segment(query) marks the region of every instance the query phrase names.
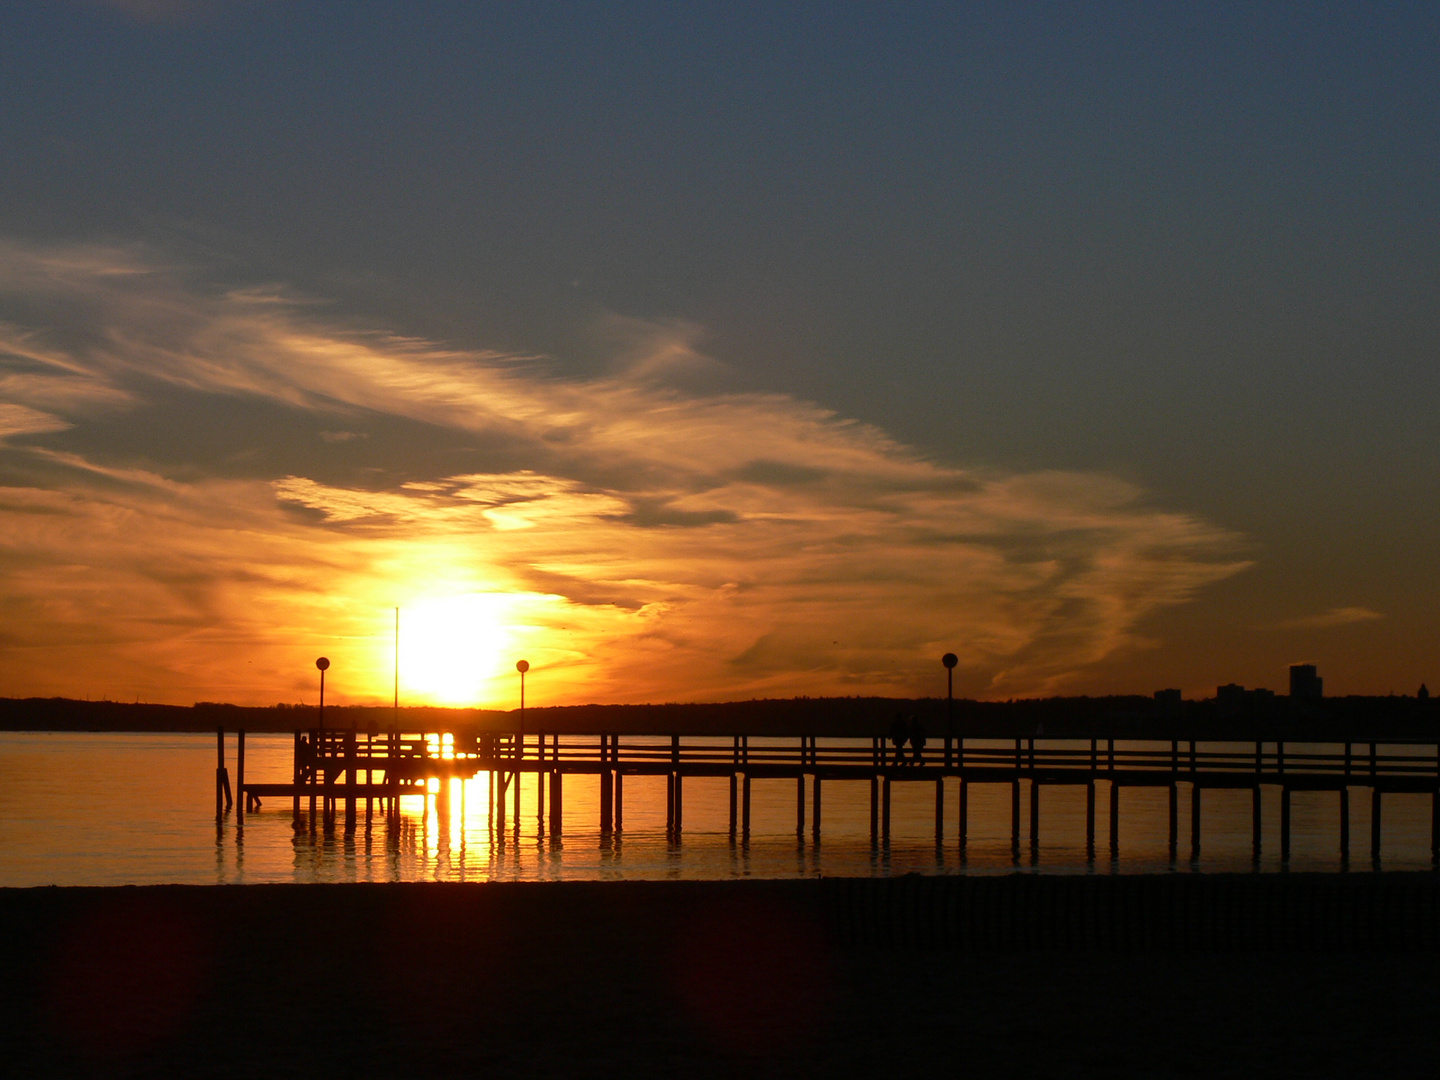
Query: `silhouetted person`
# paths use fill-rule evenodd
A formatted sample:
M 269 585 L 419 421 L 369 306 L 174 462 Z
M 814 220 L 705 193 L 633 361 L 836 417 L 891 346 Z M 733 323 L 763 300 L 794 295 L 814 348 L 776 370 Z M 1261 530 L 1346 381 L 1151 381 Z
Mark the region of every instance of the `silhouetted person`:
M 896 764 L 904 764 L 903 750 L 910 736 L 909 730 L 903 715 L 898 712 L 890 730 L 890 735 L 894 748 L 894 759 Z
M 926 744 L 926 732 L 919 718 L 915 717 L 911 719 L 910 738 L 912 750 L 912 764 L 921 765 L 923 751 Z

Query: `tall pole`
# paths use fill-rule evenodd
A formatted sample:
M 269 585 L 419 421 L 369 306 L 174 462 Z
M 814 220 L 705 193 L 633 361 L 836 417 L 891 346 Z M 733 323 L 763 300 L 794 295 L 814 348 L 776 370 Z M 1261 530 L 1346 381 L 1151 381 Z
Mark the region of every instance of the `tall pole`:
M 525 676 L 529 669 L 528 661 L 522 659 L 516 663 L 516 668 L 520 675 L 520 735 L 523 743 L 525 724 Z
M 325 673 L 330 665 L 328 658 L 322 656 L 315 661 L 316 667 L 320 672 L 320 694 L 319 717 L 319 729 L 324 730 L 324 705 Z
M 947 652 L 942 658 L 942 663 L 947 671 L 947 710 L 945 744 L 945 758 L 946 768 L 950 766 L 951 760 L 953 729 L 953 670 L 959 660 L 955 654 Z
M 395 609 L 394 660 L 394 702 L 393 706 L 394 722 L 398 727 L 398 689 L 399 667 L 399 646 L 400 610 L 398 605 Z

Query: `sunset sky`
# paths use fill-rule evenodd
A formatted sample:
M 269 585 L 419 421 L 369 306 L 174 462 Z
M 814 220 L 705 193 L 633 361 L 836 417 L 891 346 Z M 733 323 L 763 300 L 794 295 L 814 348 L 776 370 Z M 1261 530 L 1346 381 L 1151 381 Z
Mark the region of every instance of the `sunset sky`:
M 533 704 L 721 700 L 763 696 L 944 694 L 943 651 L 958 653 L 956 693 L 983 698 L 1182 689 L 1198 697 L 1229 681 L 1284 690 L 1287 664 L 1318 663 L 1329 693 L 1408 693 L 1440 677 L 1440 9 L 1425 4 L 424 4 L 49 0 L 5 5 L 0 38 L 0 694 L 265 704 L 316 699 L 315 656 L 329 655 L 334 701 L 390 701 L 395 607 L 400 607 L 403 701 L 511 707 L 523 656 Z

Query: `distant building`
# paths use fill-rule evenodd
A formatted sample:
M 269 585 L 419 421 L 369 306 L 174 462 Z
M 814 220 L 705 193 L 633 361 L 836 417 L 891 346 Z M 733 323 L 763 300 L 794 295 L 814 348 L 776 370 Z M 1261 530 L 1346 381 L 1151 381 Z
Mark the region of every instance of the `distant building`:
M 1312 664 L 1300 664 L 1289 667 L 1290 685 L 1289 695 L 1292 699 L 1317 700 L 1323 698 L 1323 679 L 1318 676 L 1316 666 Z
M 1417 696 L 1420 700 L 1429 700 L 1430 694 L 1426 685 L 1426 684 L 1422 683 L 1418 691 Z

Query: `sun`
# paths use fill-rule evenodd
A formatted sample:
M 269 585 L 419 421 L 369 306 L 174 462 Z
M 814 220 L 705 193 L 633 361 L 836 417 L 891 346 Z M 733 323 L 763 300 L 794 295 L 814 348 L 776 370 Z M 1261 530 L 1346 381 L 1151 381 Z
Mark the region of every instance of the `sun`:
M 399 671 L 402 696 L 414 704 L 475 705 L 485 696 L 490 682 L 505 669 L 506 657 L 502 655 L 509 638 L 506 623 L 506 597 L 492 593 L 472 593 L 423 599 L 400 611 Z

